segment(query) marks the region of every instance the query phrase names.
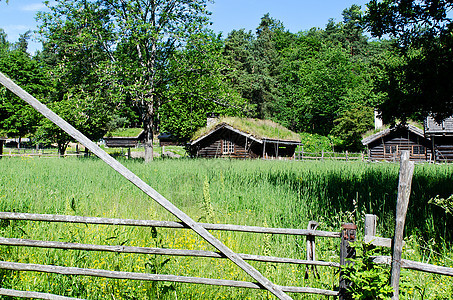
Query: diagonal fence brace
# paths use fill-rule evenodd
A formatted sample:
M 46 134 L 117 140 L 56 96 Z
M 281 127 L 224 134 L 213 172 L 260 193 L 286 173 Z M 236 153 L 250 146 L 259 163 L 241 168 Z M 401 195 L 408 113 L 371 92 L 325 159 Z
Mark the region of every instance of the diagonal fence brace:
M 141 190 L 189 227 L 254 279 L 266 289 L 278 298 L 284 300 L 293 299 L 283 292 L 280 286 L 274 284 L 257 270 L 245 261 L 236 253 L 231 250 L 204 228 L 164 197 L 146 183 L 131 171 L 108 154 L 83 134 L 44 105 L 0 72 L 0 83 L 20 98 L 29 104 L 45 117 L 51 121 L 80 143 Z

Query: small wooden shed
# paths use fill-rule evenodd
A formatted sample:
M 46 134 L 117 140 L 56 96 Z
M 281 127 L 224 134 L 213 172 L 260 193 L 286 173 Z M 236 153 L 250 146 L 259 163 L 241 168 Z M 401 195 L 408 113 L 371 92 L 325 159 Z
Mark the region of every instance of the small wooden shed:
M 284 127 L 276 123 L 269 120 L 245 119 L 229 117 L 220 119 L 208 126 L 196 132 L 189 145 L 189 151 L 192 157 L 217 158 L 223 157 L 244 159 L 249 158 L 282 159 L 293 159 L 295 154 L 296 147 L 301 145 L 300 136 Z
M 175 136 L 170 133 L 160 133 L 158 137 L 160 147 L 167 146 L 174 146 L 178 145 L 178 142 Z
M 438 123 L 431 117 L 426 117 L 424 124 L 425 132 L 425 136 L 431 140 L 432 148 L 434 151 L 435 160 L 442 162 L 453 162 L 453 117 L 446 118 L 442 122 Z
M 409 124 L 408 126 L 399 125 L 383 130 L 362 140 L 362 144 L 366 146 L 368 151 L 368 156 L 370 160 L 382 160 L 393 161 L 399 159 L 401 151 L 406 150 L 410 152 L 410 159 L 416 161 L 425 161 L 434 159 L 432 151 L 432 144 L 430 139 L 425 137 L 423 130 Z
M 136 130 L 120 130 L 115 132 L 109 133 L 104 138 L 105 143 L 107 147 L 116 148 L 134 148 L 138 146 L 139 142 L 144 141 L 144 131 L 140 129 Z M 130 132 L 135 132 L 133 136 L 129 134 L 129 137 L 128 134 Z

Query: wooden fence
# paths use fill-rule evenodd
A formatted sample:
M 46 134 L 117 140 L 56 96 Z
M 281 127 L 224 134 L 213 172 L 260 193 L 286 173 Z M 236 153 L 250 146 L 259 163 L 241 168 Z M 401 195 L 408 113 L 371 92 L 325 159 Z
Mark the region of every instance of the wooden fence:
M 295 160 L 332 160 L 355 161 L 363 161 L 367 160 L 367 156 L 363 153 L 352 153 L 347 151 L 343 152 L 330 152 L 322 150 L 321 152 L 307 152 L 303 151 L 295 151 Z
M 163 281 L 223 286 L 240 288 L 265 289 L 259 283 L 242 281 L 155 274 L 113 271 L 94 269 L 20 263 L 0 261 L 0 269 L 5 269 L 19 271 L 30 271 L 61 274 L 66 275 L 91 276 L 118 279 L 153 281 Z M 342 237 L 341 232 L 333 232 L 316 230 L 317 223 L 312 221 L 306 229 L 271 228 L 251 226 L 199 223 L 199 225 L 208 230 L 233 231 L 239 232 L 303 236 L 307 236 L 307 259 L 288 258 L 245 254 L 236 254 L 244 260 L 274 263 L 282 263 L 312 266 L 320 266 L 340 268 L 341 263 L 315 260 L 315 237 L 332 238 L 338 239 Z M 11 238 L 0 237 L 0 245 L 5 246 L 31 247 L 74 250 L 161 255 L 172 256 L 184 256 L 223 259 L 227 258 L 221 253 L 213 251 L 192 250 L 161 248 L 135 247 L 120 245 L 99 245 Z M 184 229 L 189 228 L 181 222 L 103 218 L 60 215 L 50 215 L 4 212 L 0 212 L 0 220 L 13 220 L 51 222 L 112 225 L 117 226 L 133 226 Z M 341 292 L 316 288 L 291 286 L 279 286 L 283 292 L 300 293 L 306 293 L 329 296 L 339 296 Z M 0 295 L 18 295 L 26 291 L 0 289 Z M 346 263 L 348 245 L 342 242 L 345 247 L 340 253 L 342 264 Z M 38 299 L 59 299 L 57 295 L 43 294 Z

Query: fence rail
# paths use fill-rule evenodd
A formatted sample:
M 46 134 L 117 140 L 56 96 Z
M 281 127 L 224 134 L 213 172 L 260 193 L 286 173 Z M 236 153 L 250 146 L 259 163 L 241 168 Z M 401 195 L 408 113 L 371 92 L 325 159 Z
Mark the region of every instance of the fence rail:
M 0 219 L 11 220 L 19 220 L 38 221 L 72 223 L 93 224 L 102 225 L 115 225 L 136 226 L 155 227 L 189 229 L 188 226 L 181 222 L 166 221 L 146 220 L 124 219 L 89 217 L 65 215 L 39 214 L 4 212 L 0 212 Z M 317 230 L 286 228 L 273 228 L 265 227 L 222 224 L 198 223 L 197 224 L 208 230 L 233 231 L 254 233 L 277 234 L 326 237 L 336 238 L 340 238 L 340 232 L 333 232 Z
M 68 275 L 91 276 L 108 278 L 151 281 L 165 281 L 235 287 L 257 289 L 266 289 L 261 284 L 252 282 L 168 275 L 113 271 L 106 270 L 30 264 L 0 261 L 0 269 L 4 269 L 20 271 L 32 271 Z M 69 250 L 96 251 L 106 252 L 196 257 L 226 259 L 225 255 L 220 252 L 199 250 L 171 249 L 165 248 L 136 247 L 120 245 L 99 245 L 25 239 L 0 237 L 0 246 L 30 247 Z M 307 252 L 307 260 L 301 259 L 256 255 L 237 253 L 242 260 L 272 263 L 279 263 L 340 268 L 340 263 L 314 260 L 314 249 L 315 237 L 340 238 L 341 233 L 310 229 L 274 228 L 225 224 L 197 223 L 202 227 L 209 230 L 228 231 L 262 234 L 281 234 L 299 236 L 306 236 L 308 241 L 313 245 L 313 253 L 310 257 Z M 9 220 L 70 223 L 105 225 L 152 227 L 179 229 L 190 229 L 182 222 L 147 220 L 121 219 L 62 215 L 0 212 L 0 220 Z M 338 296 L 340 291 L 306 287 L 278 286 L 283 292 L 316 294 L 327 296 Z M 22 292 L 9 290 L 4 294 L 0 290 L 0 295 L 8 295 L 14 292 Z M 309 225 L 315 222 L 310 221 L 308 228 L 314 228 Z M 44 300 L 53 298 L 40 298 Z M 73 298 L 60 298 L 64 300 Z M 42 294 L 46 296 L 50 294 Z
M 56 149 L 41 149 L 37 150 L 33 148 L 3 148 L 3 153 L 0 153 L 0 158 L 3 157 L 33 157 L 46 158 L 59 157 L 84 156 L 85 154 L 80 152 L 66 151 L 64 155 L 60 155 Z
M 403 259 L 399 259 L 402 268 L 410 269 L 424 272 L 442 275 L 449 276 L 453 276 L 453 268 L 449 267 L 435 265 Z M 369 229 L 369 228 L 365 230 L 364 242 L 375 246 L 391 248 L 392 246 L 392 239 L 388 238 L 378 237 L 371 234 L 368 230 L 370 230 L 375 234 L 376 229 L 374 224 L 374 229 Z M 382 264 L 391 265 L 393 261 L 392 256 L 375 256 L 371 258 L 374 260 L 372 261 L 378 264 Z M 365 215 L 365 223 L 370 223 L 369 220 L 372 219 L 376 220 L 376 215 Z
M 363 153 L 351 153 L 347 151 L 343 152 L 331 152 L 323 151 L 319 152 L 315 152 L 295 151 L 295 159 L 298 160 L 332 160 L 355 161 L 365 161 L 368 157 Z

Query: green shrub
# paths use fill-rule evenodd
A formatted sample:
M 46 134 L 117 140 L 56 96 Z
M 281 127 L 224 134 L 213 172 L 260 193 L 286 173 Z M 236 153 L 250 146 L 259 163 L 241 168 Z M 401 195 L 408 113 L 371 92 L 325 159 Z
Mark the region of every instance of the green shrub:
M 376 253 L 376 248 L 369 244 L 362 242 L 357 242 L 352 244 L 352 247 L 355 248 L 356 254 L 356 258 L 350 260 L 354 263 L 348 265 L 344 270 L 344 276 L 352 283 L 348 290 L 353 299 L 367 300 L 380 299 L 386 299 L 392 296 L 393 290 L 391 286 L 389 286 L 390 269 L 388 266 L 378 265 L 373 262 L 372 258 Z

